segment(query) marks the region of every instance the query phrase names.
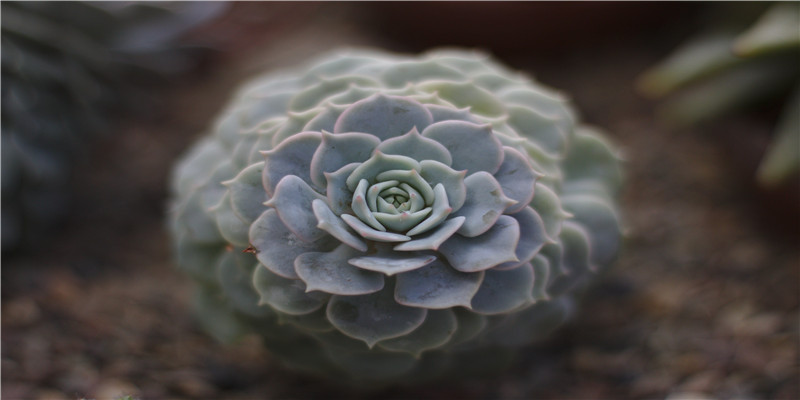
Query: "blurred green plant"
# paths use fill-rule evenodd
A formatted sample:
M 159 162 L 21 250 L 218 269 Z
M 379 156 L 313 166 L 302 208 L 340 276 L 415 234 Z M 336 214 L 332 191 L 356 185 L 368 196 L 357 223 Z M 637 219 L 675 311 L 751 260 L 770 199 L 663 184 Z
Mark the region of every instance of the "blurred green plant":
M 679 48 L 665 60 L 642 75 L 637 84 L 641 93 L 654 98 L 669 97 L 660 108 L 660 117 L 679 126 L 702 123 L 741 110 L 758 105 L 794 90 L 783 110 L 772 140 L 759 166 L 756 178 L 761 185 L 768 187 L 776 186 L 784 182 L 800 170 L 800 2 L 773 4 L 751 25 L 742 29 L 725 28 L 695 37 Z
M 225 3 L 175 2 L 148 3 L 144 2 L 109 3 L 99 2 L 2 2 L 2 250 L 10 250 L 39 240 L 57 218 L 65 213 L 72 165 L 81 158 L 90 139 L 109 129 L 112 114 L 125 105 L 139 102 L 127 100 L 132 94 L 141 97 L 141 89 L 125 82 L 133 73 L 150 72 L 149 77 L 188 70 L 191 54 L 181 51 L 186 47 L 179 39 L 187 30 L 220 14 L 225 7 Z

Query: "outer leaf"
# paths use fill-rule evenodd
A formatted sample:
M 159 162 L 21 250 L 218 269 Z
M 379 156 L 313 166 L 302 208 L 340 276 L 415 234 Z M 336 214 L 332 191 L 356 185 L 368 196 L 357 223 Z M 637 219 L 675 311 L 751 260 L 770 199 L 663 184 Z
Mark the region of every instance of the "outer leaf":
M 482 234 L 489 230 L 508 207 L 514 205 L 515 201 L 506 197 L 496 179 L 488 173 L 481 171 L 468 176 L 464 181 L 467 188 L 467 196 L 465 204 L 453 215 L 458 216 L 463 216 L 467 219 L 458 231 L 461 236 L 474 237 Z
M 575 220 L 588 230 L 591 238 L 590 248 L 591 260 L 593 264 L 605 266 L 610 264 L 615 257 L 620 246 L 620 227 L 616 211 L 607 203 L 596 197 L 583 195 L 563 196 L 563 203 L 566 210 L 575 215 Z
M 306 293 L 306 288 L 304 283 L 299 280 L 283 278 L 271 272 L 265 268 L 261 267 L 255 269 L 253 276 L 253 283 L 257 292 L 261 295 L 259 304 L 267 304 L 276 310 L 280 312 L 292 315 L 301 315 L 310 313 L 322 307 L 329 295 L 318 292 Z
M 423 136 L 434 140 L 440 143 L 449 150 L 453 160 L 452 168 L 456 170 L 467 170 L 467 175 L 480 171 L 486 171 L 492 174 L 498 170 L 503 160 L 503 152 L 502 145 L 492 132 L 490 125 L 479 125 L 463 121 L 442 121 L 429 126 L 422 132 Z
M 440 250 L 454 268 L 463 272 L 475 272 L 485 270 L 502 263 L 507 262 L 519 261 L 515 254 L 520 232 L 518 223 L 514 218 L 503 215 L 498 219 L 496 224 L 488 231 L 480 236 L 469 238 L 458 235 L 453 236 L 441 245 Z
M 386 154 L 390 154 L 403 155 L 420 161 L 425 160 L 436 160 L 449 166 L 452 162 L 452 158 L 447 148 L 438 142 L 421 136 L 416 128 L 403 135 L 385 140 L 379 145 L 377 149 Z
M 310 252 L 299 255 L 295 260 L 295 269 L 298 275 L 307 285 L 306 290 L 311 291 L 317 290 L 327 293 L 342 295 L 358 295 L 371 293 L 381 290 L 384 285 L 383 275 L 355 267 L 348 264 L 348 260 L 357 254 L 352 248 L 343 244 L 332 251 L 327 253 L 317 252 Z
M 320 188 L 324 188 L 327 184 L 325 173 L 333 172 L 338 170 L 342 167 L 351 163 L 360 163 L 368 159 L 371 153 L 380 142 L 378 138 L 372 135 L 360 133 L 331 134 L 326 132 L 322 132 L 322 139 L 321 143 L 315 152 L 310 162 L 310 178 L 315 185 Z
M 379 347 L 389 350 L 409 353 L 419 358 L 422 352 L 440 347 L 446 343 L 453 335 L 457 328 L 457 320 L 454 313 L 447 308 L 446 310 L 433 310 L 429 311 L 422 325 L 407 335 L 398 338 L 385 340 L 379 343 Z
M 272 150 L 263 153 L 266 159 L 263 177 L 263 185 L 269 195 L 273 194 L 278 183 L 286 176 L 295 176 L 310 184 L 312 182 L 310 173 L 309 163 L 321 142 L 321 134 L 317 132 L 305 132 L 294 135 L 290 138 L 282 142 L 279 146 Z
M 412 271 L 400 274 L 397 278 L 394 297 L 397 302 L 404 305 L 429 309 L 441 309 L 459 306 L 470 307 L 470 301 L 481 285 L 483 278 L 483 272 L 471 273 L 463 273 L 455 270 L 446 264 L 438 260 L 426 266 Z
M 317 220 L 312 208 L 312 201 L 317 200 L 324 200 L 325 198 L 314 190 L 298 177 L 290 175 L 283 178 L 276 188 L 275 194 L 265 205 L 275 208 L 281 220 L 297 237 L 308 242 L 318 240 L 325 236 L 325 232 L 317 228 Z
M 247 223 L 251 223 L 267 209 L 263 204 L 267 198 L 262 182 L 262 175 L 264 166 L 264 162 L 259 162 L 248 167 L 241 171 L 234 179 L 222 183 L 230 189 L 231 204 L 233 211 L 237 216 Z
M 482 314 L 497 314 L 508 313 L 530 304 L 534 301 L 532 297 L 532 290 L 534 278 L 532 266 L 528 263 L 517 268 L 503 271 L 493 270 L 487 270 L 479 291 L 472 300 L 472 310 Z
M 504 194 L 510 199 L 516 202 L 506 208 L 505 212 L 509 214 L 515 213 L 521 210 L 531 202 L 534 197 L 534 190 L 536 181 L 542 174 L 534 171 L 527 158 L 517 150 L 507 146 L 504 146 L 504 160 L 499 169 L 494 175 L 494 177 L 500 185 Z
M 419 327 L 424 322 L 427 310 L 399 305 L 394 301 L 393 291 L 388 288 L 379 292 L 360 296 L 333 296 L 329 302 L 327 311 L 328 317 L 335 327 L 347 335 L 365 342 L 370 348 L 379 341 L 405 335 Z
M 363 252 L 367 250 L 367 244 L 352 233 L 346 224 L 337 216 L 333 213 L 324 201 L 316 199 L 312 203 L 312 207 L 315 215 L 318 221 L 317 227 L 327 232 L 340 241 L 358 250 Z
M 536 143 L 547 152 L 558 155 L 562 155 L 567 147 L 567 132 L 565 132 L 563 124 L 558 124 L 558 116 L 548 116 L 539 112 L 531 108 L 515 106 L 509 107 L 509 115 L 508 122 L 515 130 L 520 135 Z
M 436 81 L 429 81 L 417 85 L 418 88 L 430 92 L 437 92 L 440 97 L 461 108 L 466 107 L 470 107 L 470 112 L 490 116 L 498 116 L 504 114 L 505 110 L 503 104 L 491 93 L 470 83 L 466 82 Z
M 414 128 L 423 129 L 432 123 L 432 117 L 429 111 L 418 102 L 404 98 L 378 94 L 355 103 L 342 114 L 337 121 L 334 132 L 338 133 L 349 132 L 362 132 L 372 134 L 383 140 L 402 135 Z
M 267 307 L 259 305 L 259 295 L 256 291 L 253 285 L 253 273 L 256 268 L 263 268 L 254 259 L 250 254 L 242 253 L 241 250 L 228 250 L 219 259 L 217 269 L 217 273 L 220 284 L 226 295 L 236 307 L 240 311 L 253 316 L 261 316 L 269 314 L 271 312 Z
M 356 257 L 349 259 L 348 263 L 362 269 L 380 272 L 389 276 L 396 274 L 414 270 L 429 264 L 436 260 L 436 256 L 432 254 L 421 254 L 389 252 L 383 252 L 378 254 Z
M 275 210 L 267 210 L 251 225 L 249 235 L 251 244 L 256 251 L 256 258 L 270 271 L 285 278 L 298 279 L 294 266 L 294 261 L 297 256 L 306 252 L 332 249 L 333 238 L 328 237 L 316 242 L 306 242 L 301 240 L 283 224 Z

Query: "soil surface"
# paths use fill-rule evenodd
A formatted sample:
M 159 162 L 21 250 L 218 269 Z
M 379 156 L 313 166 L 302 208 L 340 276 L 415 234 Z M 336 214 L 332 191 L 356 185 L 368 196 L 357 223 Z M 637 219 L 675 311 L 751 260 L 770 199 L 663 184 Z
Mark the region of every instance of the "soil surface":
M 2 399 L 109 399 L 126 394 L 144 398 L 248 399 L 325 398 L 400 399 L 601 399 L 639 398 L 800 399 L 798 359 L 798 323 L 800 268 L 799 239 L 764 221 L 762 211 L 771 207 L 755 196 L 748 176 L 714 136 L 694 130 L 673 130 L 654 119 L 654 106 L 634 93 L 634 77 L 678 44 L 686 31 L 678 29 L 597 41 L 590 46 L 575 45 L 560 52 L 508 54 L 502 60 L 569 94 L 587 123 L 603 127 L 626 153 L 627 186 L 621 199 L 627 231 L 627 242 L 616 266 L 596 281 L 574 318 L 546 341 L 524 351 L 514 368 L 498 377 L 370 393 L 356 393 L 286 371 L 264 351 L 255 336 L 229 346 L 216 343 L 199 329 L 190 310 L 191 281 L 173 266 L 164 216 L 169 172 L 176 159 L 201 134 L 238 84 L 254 73 L 292 64 L 337 45 L 368 45 L 404 50 L 420 49 L 369 29 L 352 7 L 312 5 L 292 13 L 296 18 L 269 26 L 231 33 L 240 39 L 199 75 L 181 79 L 156 94 L 159 114 L 120 119 L 117 131 L 96 143 L 90 157 L 75 173 L 73 211 L 60 229 L 27 252 L 2 256 Z M 754 131 L 769 132 L 769 121 L 751 121 Z M 247 8 L 235 18 L 248 16 Z

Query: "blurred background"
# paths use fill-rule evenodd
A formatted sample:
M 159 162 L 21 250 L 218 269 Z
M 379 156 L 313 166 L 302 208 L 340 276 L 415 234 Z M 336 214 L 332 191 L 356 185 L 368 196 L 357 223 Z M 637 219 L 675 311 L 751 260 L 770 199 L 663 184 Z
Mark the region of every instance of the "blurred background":
M 485 2 L 373 3 L 195 2 L 141 3 L 3 2 L 2 7 L 2 397 L 8 399 L 109 399 L 124 395 L 145 398 L 355 398 L 394 399 L 543 398 L 800 399 L 798 328 L 800 297 L 800 99 L 800 10 L 793 3 L 633 3 L 507 3 Z M 281 369 L 253 336 L 229 347 L 216 343 L 197 328 L 188 305 L 192 284 L 174 267 L 165 230 L 166 187 L 173 162 L 201 135 L 238 86 L 254 75 L 297 64 L 338 46 L 374 47 L 410 54 L 441 46 L 475 47 L 569 95 L 585 122 L 605 128 L 626 154 L 627 185 L 621 202 L 629 237 L 617 266 L 598 280 L 572 322 L 522 356 L 515 368 L 498 377 L 365 394 L 355 393 Z

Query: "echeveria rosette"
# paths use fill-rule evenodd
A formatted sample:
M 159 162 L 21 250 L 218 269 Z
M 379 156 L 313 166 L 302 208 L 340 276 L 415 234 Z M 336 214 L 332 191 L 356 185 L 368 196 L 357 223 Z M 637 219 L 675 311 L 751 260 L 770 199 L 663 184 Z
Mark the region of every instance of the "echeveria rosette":
M 576 116 L 562 96 L 504 68 L 477 52 L 440 51 L 413 58 L 366 51 L 349 51 L 326 56 L 299 74 L 273 74 L 248 84 L 219 119 L 212 133 L 195 146 L 176 169 L 173 188 L 175 203 L 172 225 L 180 265 L 202 283 L 198 303 L 201 318 L 217 336 L 227 340 L 250 331 L 262 335 L 268 348 L 296 368 L 362 383 L 410 382 L 450 374 L 458 377 L 497 368 L 518 347 L 545 336 L 567 318 L 575 292 L 600 268 L 611 264 L 619 244 L 618 218 L 613 200 L 621 180 L 618 157 L 600 133 L 576 124 Z

